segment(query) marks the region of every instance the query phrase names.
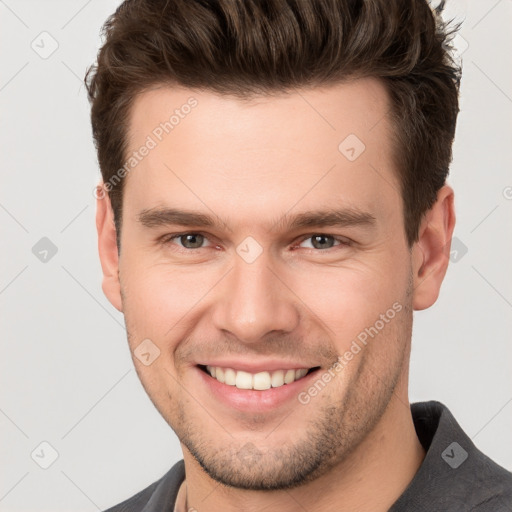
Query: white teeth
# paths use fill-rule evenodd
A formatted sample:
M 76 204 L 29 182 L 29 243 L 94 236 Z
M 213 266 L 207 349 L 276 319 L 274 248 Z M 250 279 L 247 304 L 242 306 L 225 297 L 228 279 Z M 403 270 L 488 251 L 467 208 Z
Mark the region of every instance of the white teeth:
M 289 384 L 295 380 L 295 371 L 292 369 L 288 369 L 290 370 L 287 370 L 284 376 L 284 382 L 285 384 Z
M 253 377 L 253 389 L 260 390 L 265 390 L 270 388 L 271 386 L 271 380 L 270 373 L 266 371 L 255 374 Z
M 214 371 L 210 371 L 210 375 L 218 380 L 219 382 L 224 383 L 225 381 L 225 374 L 224 369 L 223 369 L 219 367 L 210 367 Z
M 237 371 L 236 374 L 235 386 L 240 389 L 251 389 L 253 384 L 253 379 L 252 374 L 242 371 Z
M 296 374 L 295 378 L 296 380 L 303 377 L 307 374 L 308 370 L 309 369 L 300 369 L 296 370 Z
M 284 383 L 284 371 L 282 370 L 278 370 L 272 373 L 271 382 L 272 387 L 279 387 L 283 385 Z
M 208 365 L 206 368 L 208 373 L 214 378 L 220 382 L 231 386 L 235 386 L 240 389 L 244 389 L 265 390 L 282 386 L 293 382 L 304 377 L 309 372 L 307 368 L 280 370 L 276 370 L 272 372 L 265 371 L 254 374 L 244 371 L 237 371 L 231 368 L 223 368 Z
M 225 383 L 225 384 L 233 386 L 237 385 L 236 384 L 236 373 L 233 369 L 229 368 L 227 368 L 224 373 Z

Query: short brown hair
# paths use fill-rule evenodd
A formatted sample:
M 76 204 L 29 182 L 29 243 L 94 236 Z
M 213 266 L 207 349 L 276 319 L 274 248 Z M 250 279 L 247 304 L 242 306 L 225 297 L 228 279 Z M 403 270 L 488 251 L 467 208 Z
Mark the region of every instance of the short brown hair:
M 206 89 L 220 93 L 242 97 L 338 83 L 364 77 L 377 77 L 385 86 L 391 101 L 390 117 L 394 136 L 393 151 L 403 199 L 405 233 L 410 247 L 417 241 L 420 223 L 424 214 L 435 202 L 438 190 L 444 185 L 452 157 L 452 144 L 455 133 L 461 72 L 451 55 L 451 36 L 459 29 L 458 25 L 450 31 L 441 17 L 444 1 L 435 10 L 424 0 L 125 0 L 107 20 L 101 31 L 106 40 L 98 53 L 97 64 L 89 67 L 84 80 L 91 105 L 92 130 L 103 180 L 106 184 L 125 163 L 129 113 L 136 95 L 153 86 L 164 84 Z M 119 246 L 122 211 L 123 179 L 108 191 L 113 209 Z

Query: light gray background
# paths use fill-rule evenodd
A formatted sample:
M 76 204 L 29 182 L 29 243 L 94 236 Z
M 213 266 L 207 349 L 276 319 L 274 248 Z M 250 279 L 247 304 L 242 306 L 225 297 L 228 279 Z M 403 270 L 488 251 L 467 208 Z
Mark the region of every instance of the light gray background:
M 88 105 L 81 81 L 87 66 L 94 61 L 100 44 L 99 27 L 120 2 L 111 0 L 0 0 L 1 73 L 0 78 L 2 185 L 0 192 L 1 255 L 0 294 L 1 311 L 0 404 L 1 454 L 0 511 L 95 511 L 117 503 L 154 481 L 182 457 L 177 438 L 151 404 L 136 376 L 127 346 L 123 318 L 103 297 L 94 219 L 95 201 L 91 191 L 100 177 L 91 136 Z M 465 20 L 458 43 L 464 66 L 461 106 L 449 182 L 455 189 L 457 221 L 455 236 L 468 250 L 454 255 L 437 303 L 428 310 L 415 313 L 410 386 L 411 402 L 436 399 L 445 403 L 477 446 L 502 466 L 512 470 L 512 390 L 510 333 L 512 329 L 512 179 L 511 170 L 512 68 L 510 64 L 512 0 L 481 0 L 472 3 L 448 1 L 448 14 Z M 42 237 L 48 237 L 59 251 L 42 263 L 31 250 Z M 56 461 L 46 470 L 35 463 L 51 462 L 51 450 L 39 444 L 45 440 L 59 453 Z M 31 46 L 32 42 L 39 52 L 50 51 L 53 37 L 59 48 L 45 60 Z

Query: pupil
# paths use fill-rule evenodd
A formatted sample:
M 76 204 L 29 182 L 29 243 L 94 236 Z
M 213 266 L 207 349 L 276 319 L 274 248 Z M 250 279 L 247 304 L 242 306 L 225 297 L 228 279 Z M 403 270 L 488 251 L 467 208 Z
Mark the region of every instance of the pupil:
M 331 238 L 324 235 L 315 235 L 313 238 L 313 244 L 315 247 L 316 248 L 325 248 L 325 245 L 319 244 L 317 244 L 317 239 L 323 239 L 324 241 L 324 243 L 327 238 Z M 319 247 L 316 246 L 319 245 Z
M 182 242 L 185 247 L 187 247 L 188 242 L 191 242 L 192 246 L 192 248 L 196 248 L 201 246 L 202 240 L 202 235 L 198 234 L 192 234 L 190 235 L 184 235 L 182 238 Z M 183 243 L 183 239 L 187 240 L 185 241 L 187 242 Z M 196 240 L 195 242 L 193 241 Z

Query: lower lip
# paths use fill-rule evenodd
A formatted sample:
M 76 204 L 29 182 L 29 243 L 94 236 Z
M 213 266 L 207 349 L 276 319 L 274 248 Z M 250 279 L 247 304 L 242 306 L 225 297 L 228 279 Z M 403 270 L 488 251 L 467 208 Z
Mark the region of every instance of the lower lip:
M 309 386 L 311 381 L 317 377 L 318 369 L 308 374 L 304 377 L 292 383 L 265 390 L 250 390 L 240 389 L 235 386 L 228 385 L 221 383 L 196 366 L 195 369 L 211 394 L 219 401 L 231 409 L 250 412 L 268 412 L 284 404 L 293 400 L 298 402 L 298 397 L 299 393 Z

